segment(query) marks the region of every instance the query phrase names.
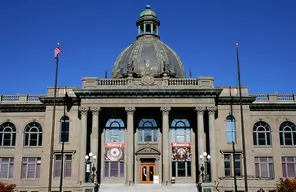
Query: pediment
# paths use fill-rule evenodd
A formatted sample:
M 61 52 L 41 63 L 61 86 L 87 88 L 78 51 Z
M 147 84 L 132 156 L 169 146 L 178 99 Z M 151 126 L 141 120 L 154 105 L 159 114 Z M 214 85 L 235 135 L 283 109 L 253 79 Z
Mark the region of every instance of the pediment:
M 150 146 L 146 146 L 141 148 L 137 151 L 136 150 L 136 155 L 142 155 L 153 154 L 160 155 L 159 149 L 158 151 L 156 148 Z

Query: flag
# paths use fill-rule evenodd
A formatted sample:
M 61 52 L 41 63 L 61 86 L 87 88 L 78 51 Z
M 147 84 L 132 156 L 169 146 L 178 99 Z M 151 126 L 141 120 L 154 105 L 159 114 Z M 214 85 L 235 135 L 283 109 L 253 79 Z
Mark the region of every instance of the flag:
M 72 97 L 69 96 L 67 92 L 65 94 L 65 99 L 64 97 L 65 101 L 65 104 L 67 108 L 68 113 L 70 111 L 73 104 Z
M 58 47 L 57 46 L 54 50 L 54 57 L 57 58 L 58 58 L 59 53 L 64 52 Z

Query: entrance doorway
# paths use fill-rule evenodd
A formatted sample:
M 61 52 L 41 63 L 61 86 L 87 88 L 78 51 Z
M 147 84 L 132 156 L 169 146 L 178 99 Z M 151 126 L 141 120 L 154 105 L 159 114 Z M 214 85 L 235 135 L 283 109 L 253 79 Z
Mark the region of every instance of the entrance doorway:
M 156 166 L 155 162 L 141 162 L 140 167 L 140 183 L 143 184 L 153 184 L 153 177 L 155 174 L 156 170 Z

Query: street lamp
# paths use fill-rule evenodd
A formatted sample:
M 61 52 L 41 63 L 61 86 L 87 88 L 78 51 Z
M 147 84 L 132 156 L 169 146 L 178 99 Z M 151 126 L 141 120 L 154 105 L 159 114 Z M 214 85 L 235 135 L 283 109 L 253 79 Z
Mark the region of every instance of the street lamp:
M 91 180 L 91 182 L 95 183 L 96 173 L 96 167 L 95 165 L 97 158 L 98 157 L 91 152 L 87 155 L 85 155 L 86 167 L 86 172 L 87 174 L 86 179 L 87 181 Z M 92 174 L 89 173 L 92 172 Z
M 209 163 L 211 159 L 211 157 L 207 152 L 203 152 L 203 154 L 199 155 L 200 164 L 201 164 L 199 176 L 198 189 L 201 192 L 202 190 L 202 183 L 206 181 L 208 181 L 207 176 L 207 163 Z

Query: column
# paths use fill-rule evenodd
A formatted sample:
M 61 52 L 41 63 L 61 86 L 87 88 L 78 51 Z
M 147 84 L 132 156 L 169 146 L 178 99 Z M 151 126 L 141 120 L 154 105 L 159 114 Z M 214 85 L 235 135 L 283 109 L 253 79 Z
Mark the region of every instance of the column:
M 91 147 L 90 151 L 95 155 L 98 157 L 98 145 L 99 129 L 99 115 L 100 107 L 91 107 L 90 109 L 92 113 L 92 125 L 91 142 Z
M 134 180 L 133 179 L 134 161 L 134 115 L 135 107 L 131 106 L 127 107 L 125 109 L 127 113 L 127 143 L 125 144 L 127 147 L 127 184 L 132 184 Z
M 206 138 L 204 136 L 204 112 L 206 109 L 206 107 L 204 106 L 199 106 L 195 108 L 195 110 L 197 113 L 197 128 L 198 142 L 197 140 L 198 148 L 198 153 L 197 157 L 199 157 L 199 155 L 204 154 L 202 153 L 206 150 L 205 147 L 205 142 Z M 201 165 L 199 161 L 199 163 L 199 168 Z
M 170 150 L 169 145 L 170 147 L 169 140 L 169 112 L 171 108 L 166 106 L 162 106 L 160 110 L 162 111 L 162 141 L 163 141 L 162 145 L 163 149 L 162 152 L 163 174 L 163 183 L 166 184 L 170 183 L 170 164 L 171 158 L 170 160 L 171 155 L 170 154 Z
M 211 180 L 213 183 L 216 179 L 217 181 L 217 163 L 216 146 L 216 139 L 214 123 L 215 117 L 215 113 L 217 109 L 217 107 L 215 106 L 209 106 L 211 107 L 207 107 L 209 116 L 209 130 L 210 146 L 211 164 Z
M 80 147 L 80 164 L 79 177 L 79 181 L 81 182 L 85 182 L 85 169 L 86 165 L 85 162 L 86 148 L 87 130 L 87 116 L 88 108 L 86 107 L 80 107 L 79 109 L 81 113 L 81 130 L 80 134 L 81 138 Z

